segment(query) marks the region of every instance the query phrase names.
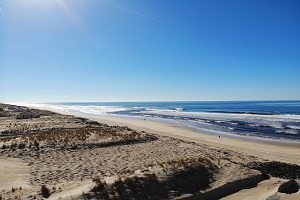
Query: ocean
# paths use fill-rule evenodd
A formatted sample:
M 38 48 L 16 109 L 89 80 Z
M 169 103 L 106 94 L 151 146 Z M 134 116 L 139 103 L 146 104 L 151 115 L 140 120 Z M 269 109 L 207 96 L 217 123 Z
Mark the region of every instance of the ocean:
M 93 116 L 102 115 L 111 115 L 123 117 L 140 118 L 147 120 L 155 120 L 179 124 L 208 134 L 225 135 L 232 137 L 238 137 L 287 141 L 300 142 L 300 101 L 196 101 L 191 102 L 87 102 L 65 103 L 53 103 L 31 104 L 25 104 L 30 107 L 36 107 L 44 109 L 58 109 L 73 114 L 79 113 Z

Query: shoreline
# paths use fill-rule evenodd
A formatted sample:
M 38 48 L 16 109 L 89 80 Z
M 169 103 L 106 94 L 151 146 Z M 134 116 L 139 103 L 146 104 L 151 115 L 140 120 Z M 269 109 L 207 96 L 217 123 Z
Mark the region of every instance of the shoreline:
M 262 142 L 246 140 L 239 139 L 227 137 L 222 137 L 220 138 L 216 135 L 211 135 L 203 133 L 198 132 L 190 128 L 159 122 L 148 121 L 144 122 L 144 120 L 129 119 L 125 120 L 123 118 L 111 117 L 90 117 L 90 119 L 111 125 L 124 125 L 137 130 L 151 132 L 149 133 L 157 134 L 174 138 L 207 145 L 219 148 L 223 148 L 243 153 L 250 155 L 261 157 L 266 159 L 279 161 L 291 163 L 300 165 L 300 144 L 295 144 L 275 142 Z M 85 117 L 89 118 L 88 116 Z
M 25 106 L 59 111 L 63 113 L 73 114 L 89 116 L 115 116 L 123 118 L 141 119 L 145 118 L 149 120 L 159 121 L 174 124 L 180 124 L 189 128 L 191 128 L 201 133 L 211 134 L 215 135 L 241 139 L 244 140 L 265 141 L 267 142 L 300 143 L 299 132 L 300 115 L 295 111 L 291 112 L 288 108 L 283 107 L 278 108 L 284 110 L 280 113 L 274 113 L 271 118 L 262 113 L 269 111 L 265 106 L 260 113 L 254 112 L 234 112 L 236 108 L 232 108 L 231 112 L 222 112 L 222 105 L 220 111 L 208 111 L 202 111 L 194 110 L 187 105 L 168 104 L 163 106 L 158 102 L 153 102 L 145 105 L 141 102 L 136 104 L 130 103 L 128 104 L 119 102 L 119 103 L 108 102 L 106 103 L 97 102 L 93 103 L 82 102 L 80 103 L 65 103 L 34 104 L 22 104 Z M 254 104 L 248 108 L 253 109 Z M 183 112 L 176 112 L 178 111 L 185 111 Z
M 300 169 L 299 145 L 295 144 L 282 143 L 258 142 L 202 133 L 179 124 L 141 118 L 135 118 L 112 116 L 92 116 L 84 114 L 64 112 L 57 110 L 25 108 L 29 112 L 41 114 L 39 118 L 18 119 L 18 113 L 9 112 L 9 117 L 3 117 L 0 126 L 3 134 L 8 132 L 8 136 L 0 137 L 1 162 L 0 167 L 5 172 L 0 174 L 0 179 L 5 181 L 0 186 L 2 200 L 20 196 L 23 199 L 44 199 L 43 187 L 47 189 L 49 199 L 71 199 L 83 200 L 99 197 L 106 199 L 115 199 L 115 197 L 138 197 L 143 199 L 147 197 L 156 197 L 160 199 L 223 199 L 234 200 L 248 198 L 265 198 L 278 195 L 282 197 L 288 196 L 299 200 L 300 190 L 293 194 L 277 192 L 281 184 L 295 178 L 299 185 Z M 22 168 L 9 169 L 17 163 Z M 131 186 L 138 186 L 138 191 Z
M 109 125 L 120 126 L 127 126 L 133 129 L 141 131 L 145 131 L 151 133 L 183 140 L 211 146 L 217 148 L 222 148 L 254 156 L 260 157 L 267 160 L 274 161 L 284 162 L 289 163 L 300 165 L 300 143 L 292 143 L 276 141 L 259 141 L 247 140 L 223 136 L 220 138 L 216 135 L 208 134 L 199 132 L 191 128 L 185 127 L 181 125 L 171 124 L 165 122 L 161 122 L 149 120 L 136 119 L 114 116 L 93 116 L 86 114 L 64 112 L 60 110 L 56 109 L 47 109 L 47 110 L 63 114 L 71 115 L 79 117 L 84 117 L 101 123 L 105 123 Z
M 205 130 L 205 129 L 189 127 L 188 125 L 182 124 L 172 120 L 149 117 L 145 118 L 146 117 L 125 116 L 121 115 L 97 115 L 99 116 L 94 115 L 92 116 L 88 114 L 83 114 L 79 116 L 92 117 L 115 118 L 126 119 L 139 120 L 143 120 L 145 119 L 149 121 L 158 122 L 173 125 L 177 125 L 175 126 L 180 127 L 192 130 L 198 133 L 203 134 L 215 136 L 220 136 L 234 139 L 250 141 L 258 142 L 269 143 L 276 145 L 292 145 L 299 146 L 300 149 L 300 141 L 291 140 L 285 139 L 286 140 L 281 140 L 273 138 L 254 136 L 249 136 L 230 133 L 223 133 L 221 132 L 219 133 L 215 131 L 211 130 Z

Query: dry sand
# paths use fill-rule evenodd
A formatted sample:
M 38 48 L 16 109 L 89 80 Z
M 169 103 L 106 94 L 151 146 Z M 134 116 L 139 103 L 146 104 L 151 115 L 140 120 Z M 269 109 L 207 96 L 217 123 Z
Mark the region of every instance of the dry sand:
M 254 199 L 258 200 L 262 200 L 266 199 L 270 196 L 274 195 L 274 194 L 281 199 L 299 200 L 300 198 L 300 192 L 297 193 L 292 195 L 287 194 L 279 193 L 277 191 L 280 185 L 281 184 L 287 180 L 276 178 L 270 178 L 269 180 L 265 180 L 259 183 L 258 186 L 250 189 L 246 189 L 242 190 L 237 193 L 228 196 L 224 198 L 221 199 L 224 200 L 254 200 Z
M 182 127 L 181 125 L 171 124 L 161 122 L 139 119 L 134 119 L 103 116 L 95 117 L 84 116 L 93 120 L 111 125 L 117 125 L 126 126 L 138 130 L 143 130 L 148 132 L 185 140 L 220 148 L 227 149 L 265 159 L 272 161 L 276 161 L 296 164 L 300 166 L 300 144 L 294 143 L 268 141 L 270 142 L 253 140 L 245 140 L 228 137 L 223 137 L 219 138 L 217 135 L 213 135 L 201 133 L 189 128 Z M 265 199 L 276 192 L 279 186 L 284 180 L 280 180 L 273 178 L 274 179 L 262 181 L 256 188 L 240 191 L 223 199 L 230 199 L 234 200 L 243 199 Z M 277 193 L 280 199 L 300 199 L 300 191 L 296 194 L 292 195 Z
M 29 187 L 29 179 L 30 169 L 27 163 L 23 162 L 21 159 L 13 158 L 8 158 L 6 159 L 0 159 L 0 191 L 3 190 L 8 190 L 12 189 L 12 187 L 18 188 L 23 187 L 21 188 Z
M 185 140 L 220 148 L 223 148 L 259 157 L 273 161 L 278 161 L 297 164 L 300 165 L 300 144 L 295 144 L 283 142 L 269 142 L 257 141 L 245 140 L 227 137 L 222 137 L 220 138 L 216 135 L 206 134 L 194 131 L 193 129 L 185 128 L 179 125 L 153 121 L 148 120 L 134 119 L 123 118 L 113 117 L 104 117 L 101 116 L 97 117 L 87 117 L 93 120 L 112 125 L 130 126 L 128 127 L 138 130 L 143 130 L 148 132 Z
M 190 129 L 173 124 L 144 120 L 113 117 L 99 117 L 79 116 L 110 125 L 98 125 L 98 128 L 90 128 L 91 123 L 76 117 L 51 114 L 38 119 L 17 121 L 19 124 L 23 123 L 23 127 L 28 127 L 25 134 L 0 138 L 0 146 L 25 143 L 25 148 L 14 147 L 9 149 L 0 149 L 0 191 L 3 199 L 42 199 L 41 192 L 41 185 L 46 185 L 49 189 L 51 194 L 49 199 L 83 199 L 96 198 L 91 190 L 97 182 L 91 180 L 105 180 L 107 184 L 97 195 L 109 194 L 111 198 L 117 197 L 126 199 L 133 196 L 132 192 L 138 188 L 144 192 L 138 194 L 153 195 L 163 195 L 155 197 L 161 199 L 164 195 L 168 195 L 164 198 L 191 199 L 215 199 L 211 197 L 230 199 L 263 199 L 275 194 L 277 199 L 295 199 L 299 198 L 299 192 L 292 194 L 283 194 L 277 192 L 279 185 L 288 180 L 280 178 L 273 178 L 263 181 L 265 177 L 260 172 L 247 164 L 255 162 L 274 161 L 300 164 L 299 144 L 262 142 L 243 140 L 200 133 Z M 0 123 L 4 129 L 9 128 L 16 119 L 0 118 Z M 36 124 L 42 124 L 44 128 L 41 133 L 30 134 L 31 130 L 37 131 Z M 38 140 L 39 146 L 28 147 L 29 143 Z M 148 183 L 152 186 L 152 191 L 144 190 Z M 51 124 L 56 124 L 57 131 L 50 130 Z M 22 190 L 11 191 L 11 187 L 22 187 Z M 166 191 L 166 188 L 174 188 L 170 191 Z M 289 166 L 283 170 L 288 172 Z M 181 182 L 185 185 L 178 186 Z M 60 119 L 65 123 L 59 123 Z M 294 169 L 299 170 L 299 166 Z
M 130 118 L 111 116 L 91 116 L 83 114 L 73 114 L 79 117 L 84 117 L 98 122 L 116 126 L 127 126 L 133 129 L 161 135 L 203 144 L 209 145 L 214 147 L 223 148 L 259 157 L 272 161 L 272 160 L 300 165 L 300 143 L 294 143 L 271 141 L 266 141 L 248 140 L 240 139 L 229 137 L 223 137 L 219 138 L 218 135 L 208 134 L 198 132 L 190 128 L 187 128 L 180 125 L 148 120 L 144 120 L 139 118 L 134 119 Z M 70 114 L 59 110 L 54 109 L 50 111 L 52 111 L 63 114 Z

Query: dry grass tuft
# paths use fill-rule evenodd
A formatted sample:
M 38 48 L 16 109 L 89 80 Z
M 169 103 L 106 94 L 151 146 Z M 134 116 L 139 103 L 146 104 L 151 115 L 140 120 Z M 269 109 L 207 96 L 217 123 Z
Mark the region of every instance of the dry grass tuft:
M 2 149 L 7 149 L 8 145 L 10 145 L 10 150 L 23 149 L 27 148 L 31 150 L 33 146 L 36 151 L 43 147 L 62 148 L 69 148 L 76 149 L 82 147 L 94 148 L 95 147 L 103 147 L 127 144 L 150 141 L 158 139 L 154 136 L 126 130 L 127 129 L 123 127 L 109 126 L 101 126 L 103 127 L 91 128 L 83 128 L 73 129 L 55 130 L 47 131 L 39 133 L 34 133 L 16 136 L 9 136 L 1 137 L 0 141 L 3 142 Z

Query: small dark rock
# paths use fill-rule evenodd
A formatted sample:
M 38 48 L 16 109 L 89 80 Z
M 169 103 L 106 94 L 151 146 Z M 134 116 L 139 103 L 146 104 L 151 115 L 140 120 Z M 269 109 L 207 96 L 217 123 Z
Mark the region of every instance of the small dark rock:
M 50 195 L 50 190 L 48 189 L 46 185 L 42 185 L 41 188 L 41 193 L 44 198 L 48 198 L 51 194 Z
M 295 193 L 299 191 L 299 185 L 295 180 L 291 180 L 289 181 L 284 183 L 279 186 L 278 191 L 279 192 L 289 194 Z

